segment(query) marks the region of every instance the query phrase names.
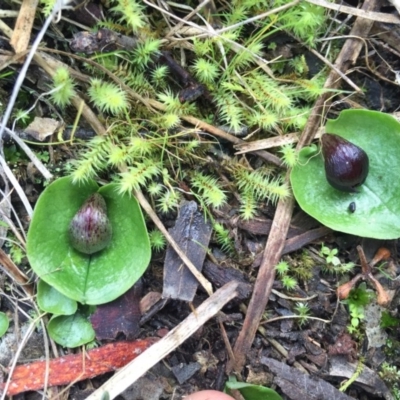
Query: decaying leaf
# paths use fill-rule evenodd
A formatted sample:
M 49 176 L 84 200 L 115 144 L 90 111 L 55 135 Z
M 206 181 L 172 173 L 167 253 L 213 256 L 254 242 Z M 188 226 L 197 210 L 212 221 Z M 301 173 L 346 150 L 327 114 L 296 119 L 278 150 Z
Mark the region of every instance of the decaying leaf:
M 386 385 L 376 372 L 364 365 L 360 375 L 355 379 L 355 384 L 361 386 L 365 390 L 370 393 L 377 396 L 381 396 L 387 399 L 394 399 Z M 345 358 L 338 356 L 330 358 L 330 362 L 329 375 L 333 377 L 347 378 L 350 379 L 354 374 L 357 369 L 357 364 L 348 362 Z
M 182 250 L 192 262 L 197 269 L 201 272 L 210 239 L 212 231 L 211 225 L 205 221 L 204 216 L 197 210 L 197 204 L 193 201 L 188 202 L 184 202 L 180 209 L 178 218 L 175 227 L 170 230 L 170 233 Z M 163 297 L 182 300 L 189 302 L 193 300 L 195 294 L 198 286 L 198 282 L 173 249 L 170 246 L 167 250 L 164 266 L 164 274 Z
M 284 363 L 268 357 L 261 357 L 261 363 L 267 366 L 275 376 L 274 383 L 278 385 L 288 398 L 294 400 L 302 399 L 315 400 L 351 400 L 352 398 L 341 392 L 332 385 L 320 378 L 313 376 L 307 375 L 295 368 L 289 366 Z
M 54 119 L 48 118 L 35 117 L 34 121 L 25 129 L 25 132 L 34 138 L 39 141 L 44 141 L 47 137 L 52 135 L 60 126 L 60 123 Z
M 95 313 L 90 318 L 98 340 L 111 340 L 116 338 L 119 333 L 123 333 L 128 340 L 133 339 L 139 331 L 139 323 L 141 315 L 140 308 L 141 293 L 142 285 L 139 280 L 135 285 L 124 294 L 115 300 L 109 303 L 97 306 Z

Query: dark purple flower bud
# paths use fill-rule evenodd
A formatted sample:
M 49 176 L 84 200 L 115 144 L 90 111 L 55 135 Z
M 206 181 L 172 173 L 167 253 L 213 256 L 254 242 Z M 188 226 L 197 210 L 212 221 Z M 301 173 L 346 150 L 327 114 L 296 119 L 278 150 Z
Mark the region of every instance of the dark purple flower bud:
M 93 193 L 85 202 L 75 215 L 70 224 L 69 229 L 69 234 L 71 245 L 77 250 L 86 254 L 92 254 L 101 250 L 108 246 L 111 240 L 112 234 L 112 229 L 111 224 L 107 216 L 107 210 L 104 198 L 99 193 Z
M 367 155 L 364 150 L 343 138 L 337 135 L 327 133 L 321 136 L 322 148 L 322 152 L 324 159 L 326 176 L 328 183 L 336 189 L 347 192 L 357 192 L 356 187 L 361 185 L 365 182 L 369 169 L 369 160 Z

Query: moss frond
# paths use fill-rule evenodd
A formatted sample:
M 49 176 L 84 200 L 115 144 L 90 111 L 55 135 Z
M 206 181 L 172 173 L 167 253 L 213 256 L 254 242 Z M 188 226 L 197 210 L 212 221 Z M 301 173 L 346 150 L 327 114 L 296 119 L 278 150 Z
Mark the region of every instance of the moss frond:
M 155 152 L 156 148 L 156 147 L 152 141 L 148 139 L 142 137 L 136 136 L 138 137 L 131 137 L 129 141 L 129 154 L 134 158 L 138 156 L 142 157 L 144 156 L 148 156 L 154 152 Z
M 285 92 L 285 86 L 279 86 L 278 83 L 267 76 L 258 71 L 254 71 L 244 78 L 251 89 L 252 93 L 256 96 L 255 100 L 262 105 L 263 108 L 279 111 L 285 111 L 292 107 L 292 99 Z
M 265 175 L 262 170 L 250 171 L 244 168 L 237 168 L 234 173 L 238 187 L 242 193 L 247 193 L 253 190 L 256 200 L 263 200 L 268 199 L 275 204 L 280 199 L 287 198 L 290 194 L 288 186 L 283 182 L 281 178 L 271 178 Z
M 118 114 L 124 111 L 128 108 L 128 103 L 126 94 L 117 86 L 111 83 L 103 82 L 98 79 L 92 79 L 90 89 L 89 87 L 88 93 L 91 100 L 102 112 L 108 112 L 112 114 Z
M 273 130 L 277 127 L 279 120 L 278 116 L 268 110 L 262 111 L 258 111 L 254 110 L 247 120 L 251 127 L 252 126 L 258 126 L 265 130 L 265 131 L 269 131 Z
M 229 126 L 232 131 L 236 132 L 240 131 L 243 125 L 245 120 L 243 107 L 238 101 L 232 94 L 233 93 L 225 92 L 220 94 L 216 100 L 218 107 L 218 116 L 221 122 L 225 123 Z
M 214 63 L 204 58 L 199 58 L 194 62 L 193 68 L 195 75 L 200 82 L 206 84 L 210 84 L 214 82 L 217 78 L 219 74 L 219 70 L 218 66 Z
M 307 122 L 311 109 L 310 107 L 298 108 L 293 108 L 287 111 L 285 118 L 281 120 L 282 124 L 289 129 L 291 129 L 302 130 Z
M 163 65 L 164 66 L 159 66 L 154 69 L 151 74 L 151 79 L 153 84 L 158 88 L 164 88 L 166 87 L 168 74 L 169 72 L 168 67 Z
M 156 91 L 153 85 L 147 78 L 145 72 L 137 70 L 136 71 L 134 66 L 130 65 L 124 73 L 126 75 L 122 77 L 123 82 L 139 94 L 144 95 L 151 97 L 156 95 Z M 121 71 L 118 76 L 122 75 Z
M 166 112 L 169 113 L 177 113 L 181 110 L 182 106 L 182 105 L 177 95 L 175 95 L 172 91 L 168 89 L 164 93 L 160 93 L 157 95 L 159 100 L 166 106 Z
M 56 0 L 41 0 L 40 2 L 42 6 L 42 11 L 43 13 L 46 17 L 49 16 L 54 7 L 55 3 L 56 5 Z
M 289 61 L 289 64 L 291 68 L 295 71 L 295 73 L 301 76 L 305 76 L 309 73 L 309 68 L 304 55 L 303 53 L 301 56 L 295 57 Z
M 147 192 L 153 197 L 158 197 L 164 190 L 164 186 L 161 184 L 157 182 L 151 182 L 147 189 Z
M 246 19 L 248 17 L 249 9 L 246 4 L 241 3 L 239 4 L 232 4 L 230 12 L 226 16 L 228 25 L 232 25 L 242 21 Z
M 254 194 L 251 190 L 241 194 L 241 198 L 240 215 L 244 220 L 248 220 L 252 219 L 256 216 L 258 207 L 258 202 L 254 196 Z
M 284 12 L 280 13 L 278 18 L 281 28 L 290 30 L 302 41 L 311 46 L 315 46 L 315 39 L 320 32 L 323 32 L 326 27 L 326 20 L 324 8 L 305 2 L 301 2 L 299 5 L 292 7 Z M 278 7 L 287 3 L 286 0 L 275 0 L 275 6 Z
M 211 176 L 198 172 L 192 174 L 191 181 L 192 186 L 196 188 L 199 192 L 207 205 L 217 208 L 221 206 L 226 203 L 226 195 L 217 179 Z
M 159 40 L 151 38 L 147 38 L 147 39 L 140 43 L 139 42 L 133 53 L 133 64 L 142 69 L 146 68 L 154 57 L 159 54 L 159 50 L 161 42 Z
M 116 5 L 110 9 L 114 13 L 120 16 L 119 21 L 122 23 L 127 23 L 131 28 L 135 32 L 144 27 L 146 23 L 146 18 L 144 14 L 144 7 L 139 3 L 135 0 L 116 0 Z
M 294 167 L 297 163 L 298 159 L 298 153 L 294 147 L 290 144 L 288 144 L 281 147 L 280 152 L 282 155 L 281 160 L 282 158 L 283 163 L 290 168 Z
M 177 209 L 181 200 L 181 195 L 178 191 L 174 190 L 166 190 L 159 198 L 157 202 L 157 209 L 161 212 L 165 214 L 166 214 Z
M 313 44 L 316 33 L 324 26 L 325 18 L 325 10 L 321 7 L 316 6 L 312 4 L 305 2 L 296 7 L 297 13 L 292 12 L 291 14 L 296 14 L 291 17 L 298 20 L 293 25 L 293 30 L 296 35 L 301 38 L 306 39 L 308 44 Z M 288 15 L 289 13 L 285 14 Z
M 247 44 L 246 42 L 245 47 L 247 49 L 240 52 L 239 51 L 230 66 L 238 69 L 243 69 L 248 67 L 252 62 L 253 64 L 256 56 L 260 57 L 262 55 L 263 45 L 264 47 L 263 41 L 263 37 L 260 38 L 255 40 L 253 37 Z
M 178 127 L 181 123 L 181 119 L 180 118 L 177 114 L 170 112 L 164 114 L 155 120 L 159 123 L 159 125 L 167 130 Z
M 214 55 L 214 43 L 213 39 L 206 39 L 204 40 L 195 38 L 193 41 L 193 49 L 195 54 L 200 57 L 209 56 L 210 56 L 214 59 L 216 59 L 212 56 Z
M 299 92 L 299 97 L 309 101 L 313 101 L 317 99 L 320 95 L 326 92 L 328 90 L 324 86 L 325 78 L 324 74 L 320 74 L 315 76 L 311 79 L 298 79 L 295 81 L 296 85 L 300 86 L 303 90 Z
M 281 260 L 275 267 L 276 272 L 278 276 L 282 276 L 286 275 L 289 271 L 290 266 L 289 266 L 288 262 Z
M 74 183 L 79 182 L 84 182 L 95 177 L 98 172 L 107 167 L 107 159 L 110 148 L 110 143 L 108 137 L 104 136 L 97 136 L 87 143 L 85 150 L 81 152 L 79 160 L 73 163 L 74 170 L 72 174 L 72 179 Z
M 186 142 L 183 145 L 185 152 L 190 154 L 195 153 L 199 155 L 203 153 L 202 148 L 205 145 L 199 140 L 194 139 Z
M 156 163 L 151 160 L 146 160 L 142 163 L 137 162 L 135 167 L 129 167 L 127 172 L 124 172 L 119 174 L 121 178 L 119 182 L 119 186 L 118 191 L 122 194 L 126 193 L 130 193 L 134 190 L 138 190 L 140 186 L 144 186 L 153 178 L 160 174 L 160 166 Z
M 108 164 L 113 167 L 117 167 L 123 165 L 128 159 L 128 150 L 125 145 L 124 145 L 120 143 L 118 145 L 114 145 L 110 146 L 110 151 L 108 155 Z
M 163 234 L 157 229 L 153 229 L 153 230 L 149 232 L 150 246 L 156 251 L 160 251 L 164 249 L 166 245 L 166 240 Z
M 234 245 L 230 236 L 230 234 L 229 230 L 224 227 L 221 223 L 214 223 L 213 228 L 214 229 L 217 243 L 221 246 L 221 250 L 226 253 L 231 255 L 235 253 L 235 250 Z
M 65 67 L 59 67 L 55 72 L 53 79 L 53 84 L 54 90 L 51 95 L 52 99 L 56 105 L 60 107 L 64 107 L 70 103 L 72 97 L 74 96 L 75 92 L 74 88 L 75 86 L 74 82 L 69 73 L 68 69 Z

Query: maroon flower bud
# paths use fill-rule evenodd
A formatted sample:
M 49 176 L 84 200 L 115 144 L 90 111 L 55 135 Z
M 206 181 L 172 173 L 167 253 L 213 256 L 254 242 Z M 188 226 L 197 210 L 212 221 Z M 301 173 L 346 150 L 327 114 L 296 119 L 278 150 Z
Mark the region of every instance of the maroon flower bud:
M 85 202 L 75 215 L 70 224 L 69 229 L 69 234 L 71 245 L 77 250 L 86 254 L 92 254 L 101 250 L 108 246 L 111 240 L 112 234 L 112 229 L 111 224 L 107 216 L 107 210 L 104 198 L 99 193 L 93 193 Z
M 322 148 L 322 152 L 324 159 L 326 176 L 328 183 L 336 189 L 347 192 L 357 192 L 356 187 L 364 183 L 368 174 L 369 168 L 369 160 L 367 155 L 364 150 L 343 138 L 337 135 L 327 133 L 321 136 Z

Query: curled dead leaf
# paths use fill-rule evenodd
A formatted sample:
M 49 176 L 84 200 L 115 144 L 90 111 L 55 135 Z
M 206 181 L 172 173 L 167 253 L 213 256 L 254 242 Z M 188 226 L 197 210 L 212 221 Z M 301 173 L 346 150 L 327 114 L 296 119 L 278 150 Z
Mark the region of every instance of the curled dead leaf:
M 391 255 L 390 250 L 384 247 L 380 247 L 373 258 L 370 263 L 371 268 L 372 267 L 382 260 L 386 260 L 390 258 Z
M 390 303 L 391 299 L 389 295 L 380 283 L 380 282 L 373 277 L 372 274 L 369 274 L 369 278 L 374 285 L 377 292 L 377 303 L 382 306 L 386 306 Z
M 350 292 L 355 285 L 357 283 L 359 279 L 363 277 L 363 275 L 361 274 L 357 274 L 353 279 L 348 282 L 344 284 L 343 284 L 337 288 L 337 295 L 340 300 L 343 300 L 347 298 Z

